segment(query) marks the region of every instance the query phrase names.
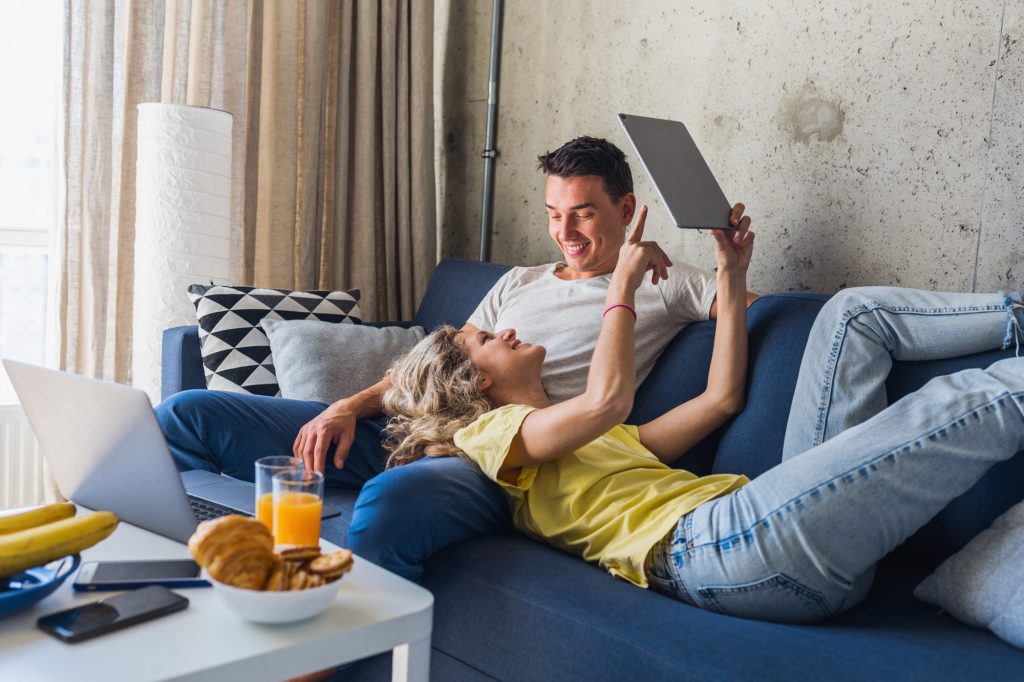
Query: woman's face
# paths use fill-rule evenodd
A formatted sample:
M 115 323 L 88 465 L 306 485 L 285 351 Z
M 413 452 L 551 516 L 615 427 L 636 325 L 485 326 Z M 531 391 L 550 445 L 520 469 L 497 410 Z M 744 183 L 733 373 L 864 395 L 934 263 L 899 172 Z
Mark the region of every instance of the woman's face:
M 522 342 L 516 337 L 514 329 L 507 329 L 497 332 L 479 331 L 460 334 L 460 341 L 474 366 L 489 376 L 493 383 L 501 385 L 509 385 L 526 380 L 539 380 L 541 366 L 547 350 L 542 346 Z

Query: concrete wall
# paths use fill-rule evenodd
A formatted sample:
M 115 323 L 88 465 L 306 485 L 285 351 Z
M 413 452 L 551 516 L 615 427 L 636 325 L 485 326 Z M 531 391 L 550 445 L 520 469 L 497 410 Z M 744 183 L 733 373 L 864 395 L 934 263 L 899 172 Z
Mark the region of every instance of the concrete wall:
M 1024 0 L 863 2 L 842 3 L 819 0 L 712 1 L 508 0 L 505 8 L 500 95 L 493 260 L 513 264 L 547 263 L 558 256 L 547 235 L 543 198 L 544 177 L 535 170 L 536 156 L 581 133 L 607 137 L 631 154 L 638 198 L 653 205 L 647 233 L 674 255 L 707 268 L 713 264 L 710 236 L 674 228 L 614 118 L 618 111 L 685 121 L 731 202 L 745 201 L 759 239 L 749 279 L 754 291 L 833 290 L 847 286 L 881 283 L 962 291 L 1024 288 Z M 437 1 L 438 186 L 442 257 L 476 257 L 478 253 L 491 3 L 481 0 Z

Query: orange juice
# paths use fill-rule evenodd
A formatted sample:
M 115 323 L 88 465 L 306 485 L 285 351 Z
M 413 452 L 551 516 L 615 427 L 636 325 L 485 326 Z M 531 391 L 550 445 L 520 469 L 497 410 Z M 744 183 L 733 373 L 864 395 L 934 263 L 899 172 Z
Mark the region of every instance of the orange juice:
M 301 492 L 280 493 L 273 507 L 274 533 L 275 543 L 279 545 L 318 545 L 319 541 L 322 501 L 316 494 Z
M 260 496 L 257 501 L 256 514 L 256 518 L 266 526 L 269 530 L 273 531 L 273 492 L 267 492 Z

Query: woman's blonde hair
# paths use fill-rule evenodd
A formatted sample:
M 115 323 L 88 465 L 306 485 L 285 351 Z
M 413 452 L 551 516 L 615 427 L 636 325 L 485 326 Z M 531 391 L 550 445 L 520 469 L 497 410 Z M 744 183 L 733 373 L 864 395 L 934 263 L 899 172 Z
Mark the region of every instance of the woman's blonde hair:
M 390 418 L 386 428 L 388 436 L 384 446 L 390 453 L 386 468 L 403 465 L 427 456 L 466 456 L 453 442 L 454 433 L 494 407 L 480 389 L 482 375 L 472 364 L 467 353 L 457 341 L 458 329 L 445 325 L 430 333 L 406 354 L 394 362 L 388 373 L 393 385 L 382 396 L 383 410 Z

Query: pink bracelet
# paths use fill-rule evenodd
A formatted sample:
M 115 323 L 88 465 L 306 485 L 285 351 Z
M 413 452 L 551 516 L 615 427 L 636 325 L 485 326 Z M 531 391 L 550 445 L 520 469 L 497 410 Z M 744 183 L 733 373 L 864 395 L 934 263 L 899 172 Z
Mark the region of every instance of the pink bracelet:
M 632 315 L 635 322 L 637 318 L 636 310 L 633 307 L 626 303 L 621 302 L 607 306 L 602 314 L 602 320 L 607 314 L 607 313 L 615 308 L 621 307 L 626 308 Z

